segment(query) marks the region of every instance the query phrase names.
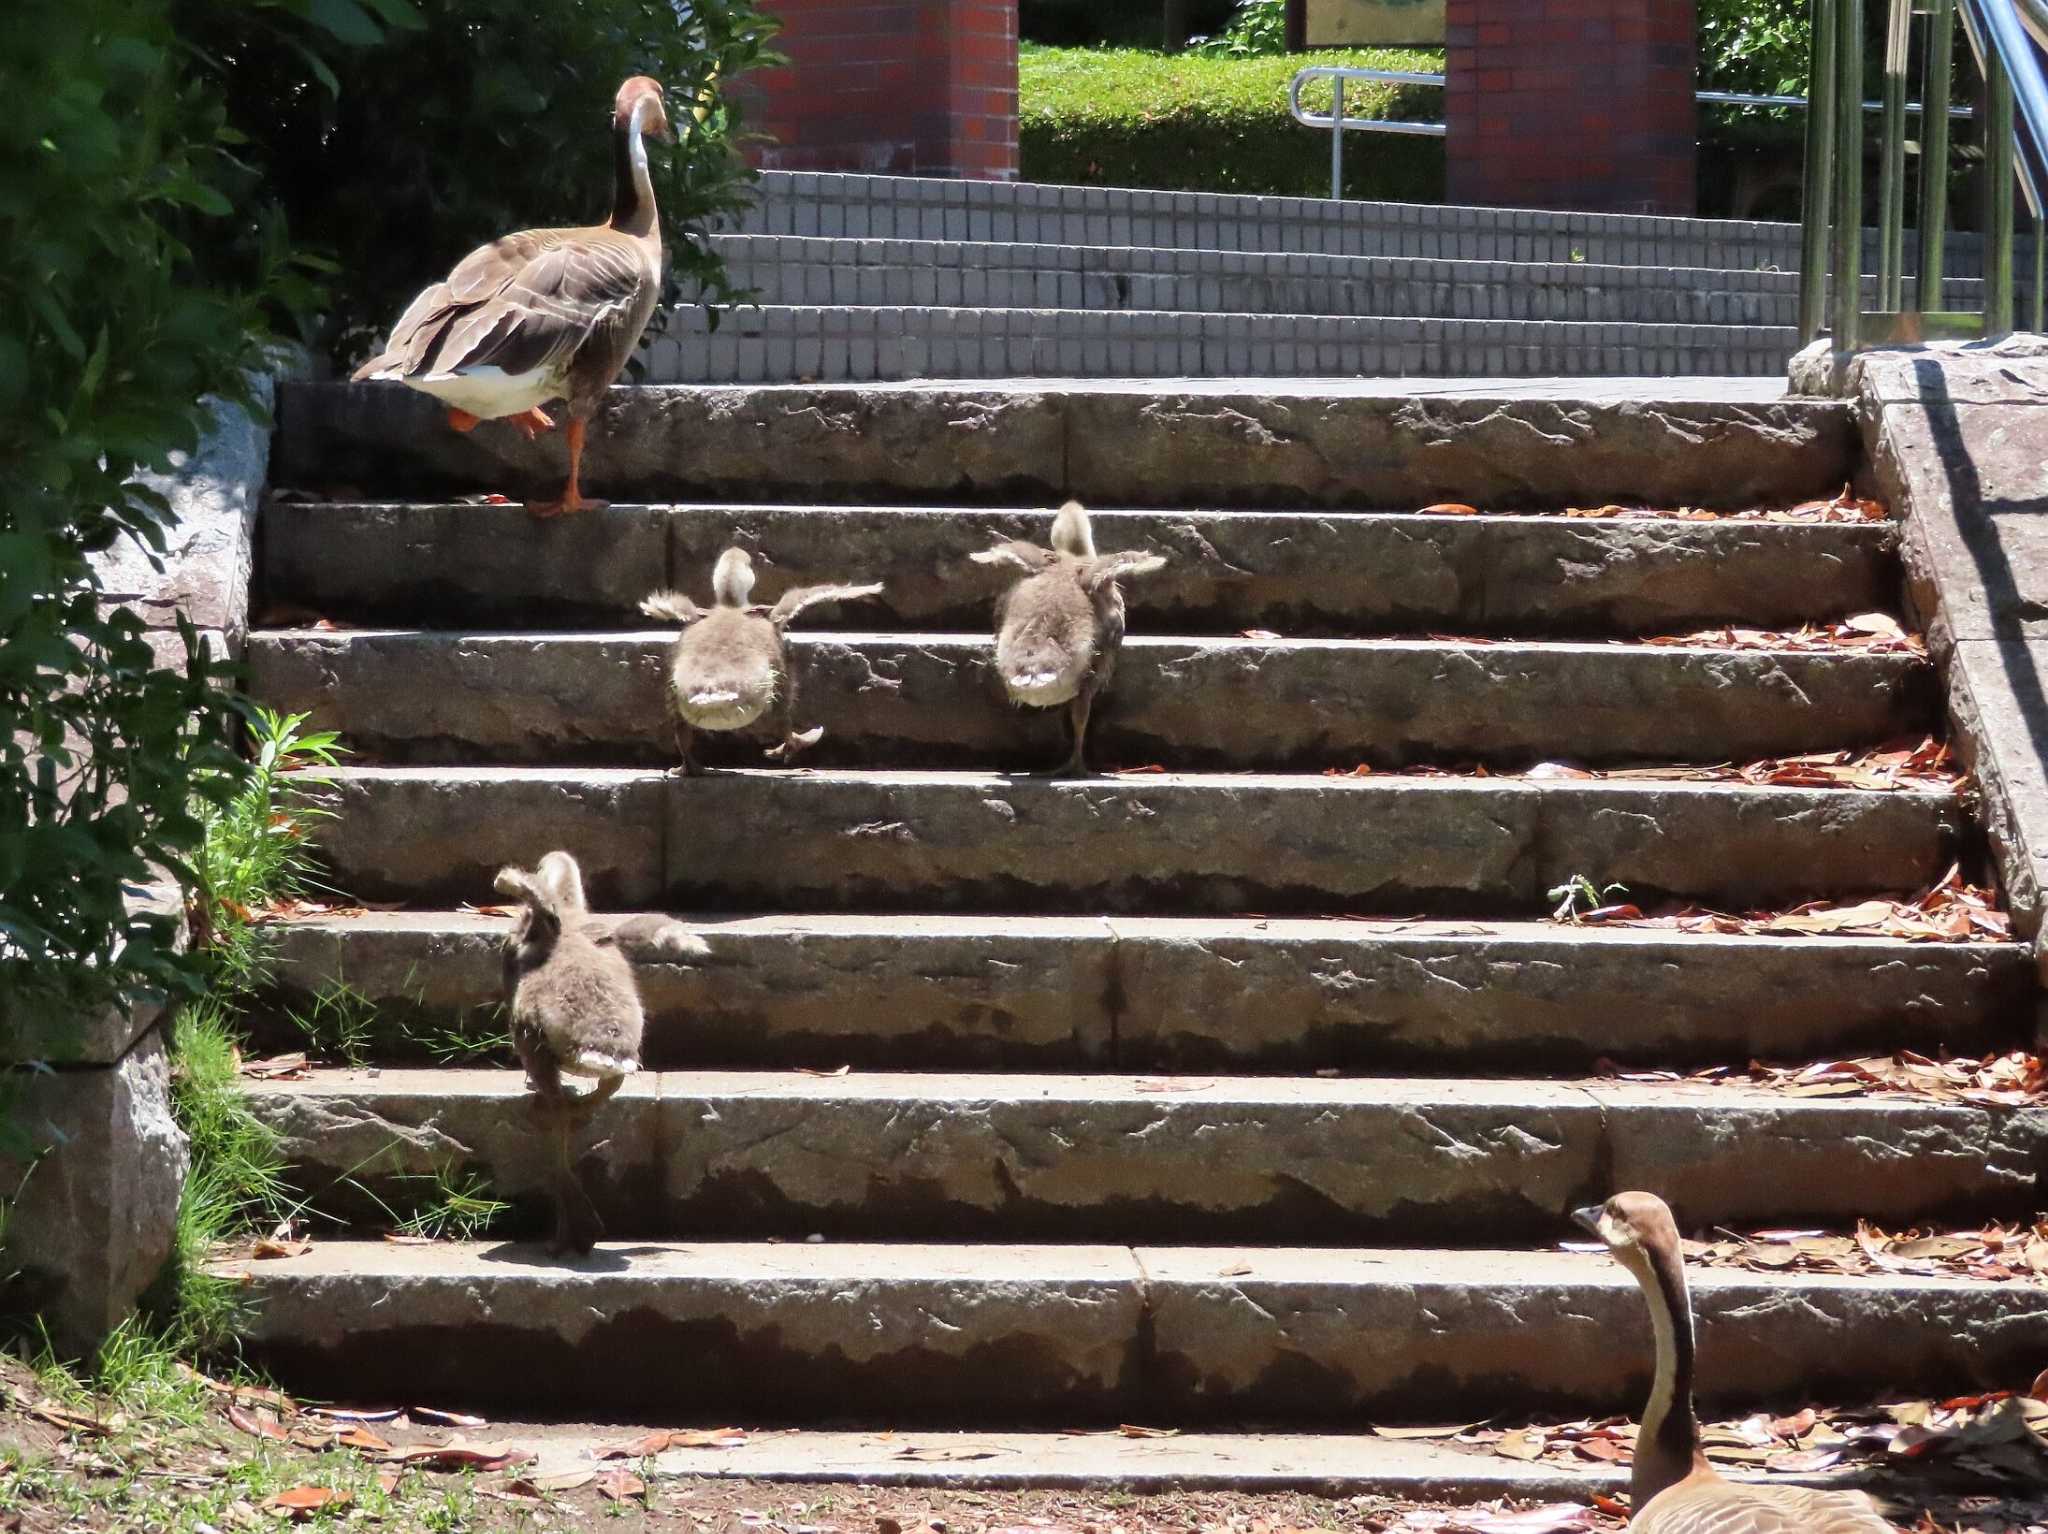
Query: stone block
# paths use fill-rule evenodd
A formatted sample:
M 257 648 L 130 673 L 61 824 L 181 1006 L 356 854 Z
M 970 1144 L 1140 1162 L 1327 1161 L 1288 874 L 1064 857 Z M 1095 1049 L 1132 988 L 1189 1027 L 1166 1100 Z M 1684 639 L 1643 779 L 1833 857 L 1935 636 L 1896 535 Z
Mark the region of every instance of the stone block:
M 46 1319 L 61 1347 L 77 1355 L 91 1350 L 122 1321 L 172 1253 L 179 1200 L 188 1163 L 187 1140 L 171 1115 L 169 1062 L 162 1029 L 151 1029 L 114 1065 L 48 1070 L 14 1069 L 5 1075 L 5 1117 L 31 1149 L 26 1160 L 0 1151 L 0 1185 L 7 1197 L 0 1267 L 14 1274 L 10 1288 Z

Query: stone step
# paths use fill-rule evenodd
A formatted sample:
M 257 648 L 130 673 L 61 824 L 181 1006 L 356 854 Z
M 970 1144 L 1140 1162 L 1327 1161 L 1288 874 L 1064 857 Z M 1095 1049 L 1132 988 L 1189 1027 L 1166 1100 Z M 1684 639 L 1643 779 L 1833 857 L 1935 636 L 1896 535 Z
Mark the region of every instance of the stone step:
M 1789 327 L 1797 325 L 1797 271 L 1593 265 L 1585 262 L 1455 261 L 1408 257 L 928 240 L 811 238 L 789 235 L 720 235 L 711 240 L 735 284 L 769 305 L 1167 311 Z M 1982 280 L 1951 277 L 1944 285 L 1944 308 L 1981 309 Z M 1876 308 L 1876 278 L 1865 277 L 1866 307 Z
M 714 1066 L 1176 1071 L 1265 1070 L 1584 1072 L 1601 1060 L 1686 1066 L 1914 1050 L 1976 1054 L 2017 1043 L 2030 1025 L 2031 957 L 2025 944 L 1933 944 L 1878 937 L 1746 935 L 1518 922 L 875 915 L 683 916 L 710 954 L 687 964 L 636 955 L 648 1023 L 642 1058 L 657 1071 Z M 304 1046 L 288 1019 L 341 986 L 382 1021 L 376 1058 L 425 1060 L 424 1034 L 486 1027 L 503 994 L 499 953 L 508 922 L 468 911 L 399 911 L 296 919 L 270 927 L 278 987 L 262 1001 L 263 1038 L 274 1051 Z
M 1626 1493 L 1628 1472 L 1612 1465 L 1524 1462 L 1442 1441 L 1376 1437 L 1340 1429 L 1326 1433 L 1125 1433 L 1111 1427 L 1094 1431 L 926 1430 L 908 1438 L 890 1428 L 777 1431 L 722 1438 L 720 1447 L 672 1447 L 635 1464 L 650 1483 L 671 1479 L 823 1483 L 875 1488 L 934 1488 L 941 1496 L 999 1489 L 1045 1488 L 1131 1494 L 1229 1491 L 1256 1494 L 1298 1492 L 1329 1497 L 1382 1497 L 1404 1502 L 1466 1503 L 1510 1497 L 1541 1503 Z M 598 1451 L 675 1427 L 673 1420 L 596 1425 L 497 1420 L 489 1430 L 492 1441 L 510 1443 L 536 1456 L 520 1473 L 535 1480 L 602 1469 Z M 1841 1471 L 1821 1475 L 1769 1474 L 1773 1484 L 1845 1484 Z M 1870 1472 L 1849 1472 L 1847 1484 L 1862 1484 Z
M 1936 717 L 1933 667 L 1913 654 L 1545 643 L 1138 638 L 1126 639 L 1111 688 L 1094 710 L 1089 737 L 1096 764 L 1211 769 L 1319 769 L 1477 761 L 1514 770 L 1556 757 L 1599 766 L 1632 760 L 1743 761 L 1878 741 L 1931 727 Z M 249 695 L 280 712 L 310 714 L 316 727 L 337 730 L 361 759 L 384 762 L 675 765 L 666 666 L 675 631 L 581 634 L 288 630 L 253 632 L 247 654 Z M 826 730 L 806 764 L 1032 768 L 1059 761 L 1067 748 L 1064 710 L 1018 709 L 993 673 L 993 640 L 981 635 L 794 634 L 790 645 L 799 725 Z M 703 737 L 702 759 L 715 765 L 762 765 L 766 734 Z M 1133 627 L 1148 621 L 1142 587 L 1130 592 Z
M 736 222 L 739 231 L 752 234 L 1158 247 L 1529 262 L 1797 271 L 1801 250 L 1798 224 L 1150 190 L 1110 187 L 828 173 L 766 172 L 756 184 L 754 206 Z M 1982 274 L 1982 239 L 1971 232 L 1949 232 L 1943 270 L 1954 277 Z M 1865 228 L 1863 271 L 1876 270 L 1878 230 Z M 2016 270 L 2031 271 L 2031 247 L 2021 235 L 2015 254 Z M 1321 134 L 1303 133 L 1304 145 L 1323 143 Z
M 972 307 L 851 307 L 767 303 L 725 311 L 715 329 L 702 308 L 681 311 L 646 355 L 648 383 L 822 383 L 953 379 L 1409 377 L 1542 378 L 1565 376 L 1782 376 L 1799 342 L 1791 326 L 1261 313 Z
M 712 499 L 1055 505 L 1068 494 L 1101 505 L 1373 510 L 1451 502 L 1528 510 L 1622 502 L 1667 506 L 1743 507 L 1835 493 L 1852 476 L 1860 438 L 1842 402 L 1792 399 L 1742 404 L 1696 399 L 1584 398 L 1562 383 L 1520 397 L 1416 396 L 1379 383 L 1353 391 L 1319 382 L 1181 382 L 1171 389 L 1107 382 L 723 388 L 624 385 L 611 391 L 585 464 L 591 494 L 645 500 Z M 558 493 L 566 461 L 561 432 L 530 443 L 501 425 L 453 433 L 433 400 L 396 384 L 281 384 L 270 483 L 356 501 L 394 493 L 413 500 L 444 492 Z
M 1605 1255 L 1489 1250 L 1321 1250 L 1200 1247 L 606 1243 L 584 1260 L 551 1260 L 534 1247 L 328 1240 L 299 1258 L 223 1265 L 250 1304 L 248 1355 L 290 1388 L 384 1403 L 428 1399 L 485 1407 L 606 1414 L 708 1412 L 726 1420 L 943 1422 L 947 1427 L 1231 1421 L 1354 1424 L 1359 1419 L 1468 1421 L 1537 1408 L 1633 1414 L 1641 1407 L 1651 1348 L 1644 1303 L 1632 1279 Z M 2030 1379 L 2048 1345 L 2048 1295 L 2038 1288 L 1957 1278 L 1856 1278 L 1696 1268 L 1691 1277 L 1700 1341 L 1700 1392 L 1708 1410 L 1902 1393 L 1946 1395 Z
M 1170 563 L 1130 589 L 1141 624 L 1181 632 L 1459 632 L 1511 635 L 1673 634 L 1720 621 L 1779 629 L 1894 605 L 1899 582 L 1893 523 L 1577 519 L 1490 512 L 1484 516 L 1286 511 L 1139 511 L 1090 508 L 1100 547 L 1157 549 Z M 753 551 L 767 601 L 791 586 L 871 574 L 888 582 L 882 596 L 840 611 L 913 629 L 981 629 L 990 618 L 992 579 L 967 556 L 1007 537 L 1046 540 L 1050 510 L 792 505 L 612 506 L 605 511 L 538 522 L 519 508 L 468 504 L 271 503 L 259 545 L 265 602 L 347 622 L 543 627 L 630 622 L 651 587 L 673 583 L 704 596 L 712 563 L 730 543 Z
M 1434 261 L 1415 258 L 1161 248 L 739 235 L 713 238 L 732 279 L 764 305 L 978 309 L 1115 310 L 1769 326 L 1797 325 L 1798 274 L 1502 261 Z
M 1558 1240 L 1570 1213 L 1616 1187 L 1655 1187 L 1697 1227 L 1823 1222 L 1849 1210 L 1892 1229 L 1921 1220 L 2028 1216 L 2048 1144 L 2048 1114 L 1910 1100 L 1818 1100 L 1758 1088 L 1615 1082 L 759 1072 L 639 1074 L 579 1131 L 582 1182 L 615 1235 L 680 1239 L 892 1239 L 1364 1243 Z M 441 1172 L 479 1173 L 533 1235 L 546 1232 L 555 1149 L 537 1126 L 520 1070 L 320 1070 L 307 1080 L 252 1084 L 249 1103 L 276 1135 L 295 1187 L 324 1216 L 384 1226 Z
M 1797 269 L 1799 226 L 1754 222 L 1147 190 L 1031 183 L 1001 183 L 829 173 L 769 172 L 756 185 L 754 207 L 738 222 L 738 232 L 755 234 L 1289 252 L 1523 262 L 1585 262 L 1603 265 Z M 1304 133 L 1304 146 L 1322 140 Z
M 1949 866 L 1967 817 L 1953 792 L 1915 789 L 1892 792 L 1626 781 L 1166 774 L 1064 781 L 968 772 L 726 770 L 701 778 L 617 769 L 360 767 L 331 773 L 337 817 L 318 833 L 338 888 L 370 900 L 490 901 L 494 871 L 564 847 L 581 860 L 595 906 L 613 908 L 672 903 L 736 910 L 1050 910 L 1176 914 L 1301 913 L 1538 913 L 1548 889 L 1577 874 L 1623 885 L 1643 901 L 1667 894 L 1738 907 L 1927 887 Z

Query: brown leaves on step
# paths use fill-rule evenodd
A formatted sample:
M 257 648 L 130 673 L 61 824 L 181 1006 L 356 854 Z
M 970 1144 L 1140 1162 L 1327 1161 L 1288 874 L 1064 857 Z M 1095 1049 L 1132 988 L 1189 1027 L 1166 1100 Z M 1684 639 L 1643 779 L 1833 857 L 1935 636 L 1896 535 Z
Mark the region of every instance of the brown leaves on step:
M 284 1514 L 295 1520 L 304 1520 L 323 1510 L 345 1506 L 354 1500 L 351 1493 L 322 1487 L 306 1485 L 293 1487 L 275 1494 L 259 1504 L 263 1510 Z
M 1811 1407 L 1781 1418 L 1764 1413 L 1703 1426 L 1702 1442 L 1710 1462 L 1729 1470 L 1802 1477 L 1858 1461 L 1941 1458 L 1970 1473 L 1997 1478 L 2037 1479 L 2048 1474 L 2048 1402 L 2003 1391 L 1942 1401 L 1914 1400 L 1852 1410 Z M 1588 1468 L 1600 1465 L 1627 1467 L 1632 1461 L 1637 1428 L 1623 1418 L 1602 1418 L 1505 1430 L 1479 1428 L 1460 1436 L 1459 1444 L 1509 1458 Z
M 1725 521 L 1764 521 L 1811 523 L 1883 521 L 1890 515 L 1884 503 L 1855 496 L 1846 484 L 1839 495 L 1783 507 L 1760 507 L 1724 509 L 1611 504 L 1567 508 L 1560 515 L 1574 519 Z M 1476 508 L 1462 503 L 1441 503 L 1419 508 L 1417 515 L 1471 516 L 1480 514 Z M 1533 514 L 1517 508 L 1519 514 Z
M 1894 616 L 1875 612 L 1852 616 L 1837 622 L 1809 624 L 1795 630 L 1770 630 L 1728 625 L 1693 631 L 1685 634 L 1652 637 L 1630 642 L 1660 647 L 1701 647 L 1745 651 L 1826 651 L 1853 650 L 1864 653 L 1927 655 L 1924 637 L 1907 632 Z
M 1606 1059 L 1598 1063 L 1598 1074 L 1617 1080 L 1767 1088 L 1800 1097 L 1907 1097 L 1996 1108 L 2024 1108 L 2048 1101 L 2048 1065 L 2037 1055 L 2017 1050 L 1973 1060 L 1935 1059 L 1904 1049 L 1894 1055 L 1823 1061 L 1801 1066 L 1776 1066 L 1753 1060 L 1745 1072 L 1720 1065 L 1686 1073 L 1663 1069 L 1631 1070 Z
M 2020 1049 L 1973 1060 L 1934 1059 L 1906 1049 L 1894 1055 L 1821 1062 L 1803 1067 L 1771 1067 L 1752 1061 L 1747 1080 L 1802 1096 L 1904 1096 L 2001 1108 L 2021 1108 L 2048 1101 L 2048 1064 L 2039 1056 Z
M 652 1457 L 672 1448 L 706 1448 L 729 1449 L 743 1447 L 747 1441 L 747 1433 L 736 1426 L 703 1430 L 656 1430 L 629 1441 L 599 1446 L 592 1451 L 594 1457 L 601 1460 Z
M 1683 1243 L 1686 1260 L 1696 1265 L 1762 1271 L 1798 1271 L 1857 1276 L 1894 1274 L 1965 1277 L 1982 1281 L 2048 1280 L 2048 1217 L 2028 1225 L 1988 1224 L 1980 1229 L 1947 1233 L 1913 1228 L 1892 1234 L 1861 1220 L 1852 1235 L 1802 1230 L 1764 1230 L 1746 1234 L 1717 1232 L 1715 1241 Z
M 1462 777 L 1540 782 L 1566 781 L 1664 782 L 1750 784 L 1759 786 L 1890 791 L 1902 789 L 1955 789 L 1964 782 L 1947 744 L 1929 736 L 1896 741 L 1862 752 L 1844 750 L 1768 758 L 1747 762 L 1668 764 L 1597 769 L 1563 761 L 1540 761 L 1520 771 L 1474 763 L 1408 765 L 1393 769 L 1377 769 L 1369 764 L 1325 768 L 1322 776 L 1336 778 L 1384 776 L 1426 778 Z
M 1836 935 L 1891 938 L 1923 942 L 2001 942 L 2011 940 L 2010 914 L 1997 908 L 1994 891 L 1967 883 L 1956 865 L 1929 889 L 1910 899 L 1878 898 L 1843 904 L 1826 901 L 1808 902 L 1786 911 L 1731 913 L 1690 905 L 1627 916 L 1617 912 L 1604 918 L 1604 924 L 1674 930 L 1693 933 L 1750 936 Z

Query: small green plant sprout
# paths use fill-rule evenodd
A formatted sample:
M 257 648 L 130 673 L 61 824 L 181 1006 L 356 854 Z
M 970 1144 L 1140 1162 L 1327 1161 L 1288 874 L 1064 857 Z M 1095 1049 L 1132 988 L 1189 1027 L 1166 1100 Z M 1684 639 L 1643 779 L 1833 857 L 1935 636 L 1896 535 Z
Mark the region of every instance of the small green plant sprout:
M 1584 874 L 1575 874 L 1547 892 L 1547 897 L 1553 904 L 1551 919 L 1556 922 L 1578 924 L 1587 915 L 1599 909 L 1615 895 L 1626 894 L 1626 887 L 1620 884 L 1610 884 L 1602 888 Z
M 317 988 L 308 1007 L 288 1011 L 289 1022 L 303 1035 L 308 1053 L 358 1070 L 369 1062 L 376 1039 L 378 1017 L 375 1003 L 344 981 L 332 980 Z
M 468 1242 L 486 1234 L 513 1206 L 494 1197 L 488 1180 L 477 1171 L 465 1171 L 453 1165 L 442 1165 L 429 1172 L 405 1180 L 426 1183 L 414 1213 L 398 1223 L 398 1234 L 434 1241 Z
M 252 931 L 257 917 L 268 906 L 318 886 L 308 840 L 316 821 L 331 817 L 317 778 L 298 780 L 294 775 L 306 769 L 334 766 L 345 752 L 334 732 L 302 732 L 305 714 L 283 715 L 257 705 L 248 714 L 254 759 L 242 784 L 206 820 L 205 835 L 193 869 L 199 893 L 190 905 L 195 947 L 211 953 L 214 984 L 238 995 L 253 989 L 259 980 L 264 957 Z
M 1586 256 L 1582 248 L 1574 247 L 1570 250 L 1569 257 L 1571 262 L 1582 264 L 1586 262 Z

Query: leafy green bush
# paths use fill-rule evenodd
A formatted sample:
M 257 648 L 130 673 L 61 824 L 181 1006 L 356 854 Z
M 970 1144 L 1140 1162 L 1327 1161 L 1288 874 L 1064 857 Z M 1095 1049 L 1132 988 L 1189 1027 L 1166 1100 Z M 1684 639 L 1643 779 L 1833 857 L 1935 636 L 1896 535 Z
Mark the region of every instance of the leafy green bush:
M 721 264 L 703 242 L 705 222 L 744 203 L 752 176 L 739 157 L 737 116 L 728 91 L 713 90 L 704 120 L 694 121 L 689 104 L 711 81 L 727 82 L 762 59 L 772 26 L 752 0 L 539 0 L 510 12 L 499 0 L 416 0 L 425 26 L 335 62 L 335 90 L 306 90 L 303 60 L 288 36 L 249 27 L 213 0 L 183 0 L 189 34 L 199 46 L 229 62 L 229 119 L 253 139 L 245 154 L 252 182 L 280 200 L 295 241 L 333 259 L 326 323 L 312 340 L 339 364 L 355 360 L 383 335 L 413 295 L 480 243 L 519 228 L 600 221 L 609 210 L 611 175 L 610 107 L 620 81 L 641 72 L 663 81 L 679 143 L 650 154 L 670 257 L 670 292 L 715 301 L 731 296 Z
M 266 207 L 229 195 L 243 180 L 217 73 L 179 37 L 167 0 L 13 0 L 0 79 L 9 106 L 0 142 L 0 438 L 0 1032 L 25 1008 L 91 1007 L 191 981 L 193 965 L 170 952 L 167 918 L 130 918 L 125 895 L 166 868 L 189 882 L 202 831 L 192 800 L 197 781 L 231 792 L 240 768 L 229 748 L 227 694 L 187 626 L 180 654 L 160 657 L 135 613 L 104 610 L 92 556 L 127 538 L 162 551 L 170 508 L 137 474 L 171 467 L 173 453 L 194 448 L 212 416 L 206 397 L 253 410 L 248 381 L 273 339 L 264 317 L 311 292 Z M 261 19 L 308 57 L 318 32 L 300 14 L 332 9 L 332 0 L 212 0 L 217 16 Z M 232 278 L 210 267 L 205 254 L 229 243 L 247 253 Z
M 1287 87 L 1297 69 L 1316 63 L 1418 71 L 1441 70 L 1442 57 L 1422 50 L 1380 49 L 1255 57 L 1147 53 L 1135 50 L 1054 49 L 1026 46 L 1020 61 L 1020 131 L 1022 175 L 1031 180 L 1241 193 L 1328 196 L 1329 137 L 1293 121 L 1287 111 Z M 1423 202 L 1441 200 L 1445 180 L 1441 139 L 1361 133 L 1347 134 L 1345 192 L 1348 197 Z M 1424 87 L 1350 86 L 1345 94 L 1348 116 L 1440 118 L 1442 91 Z M 1305 105 L 1327 112 L 1331 95 L 1326 85 L 1303 92 Z
M 1277 55 L 1286 52 L 1285 0 L 1238 0 L 1226 27 L 1216 34 L 1192 42 L 1196 51 L 1240 57 Z

